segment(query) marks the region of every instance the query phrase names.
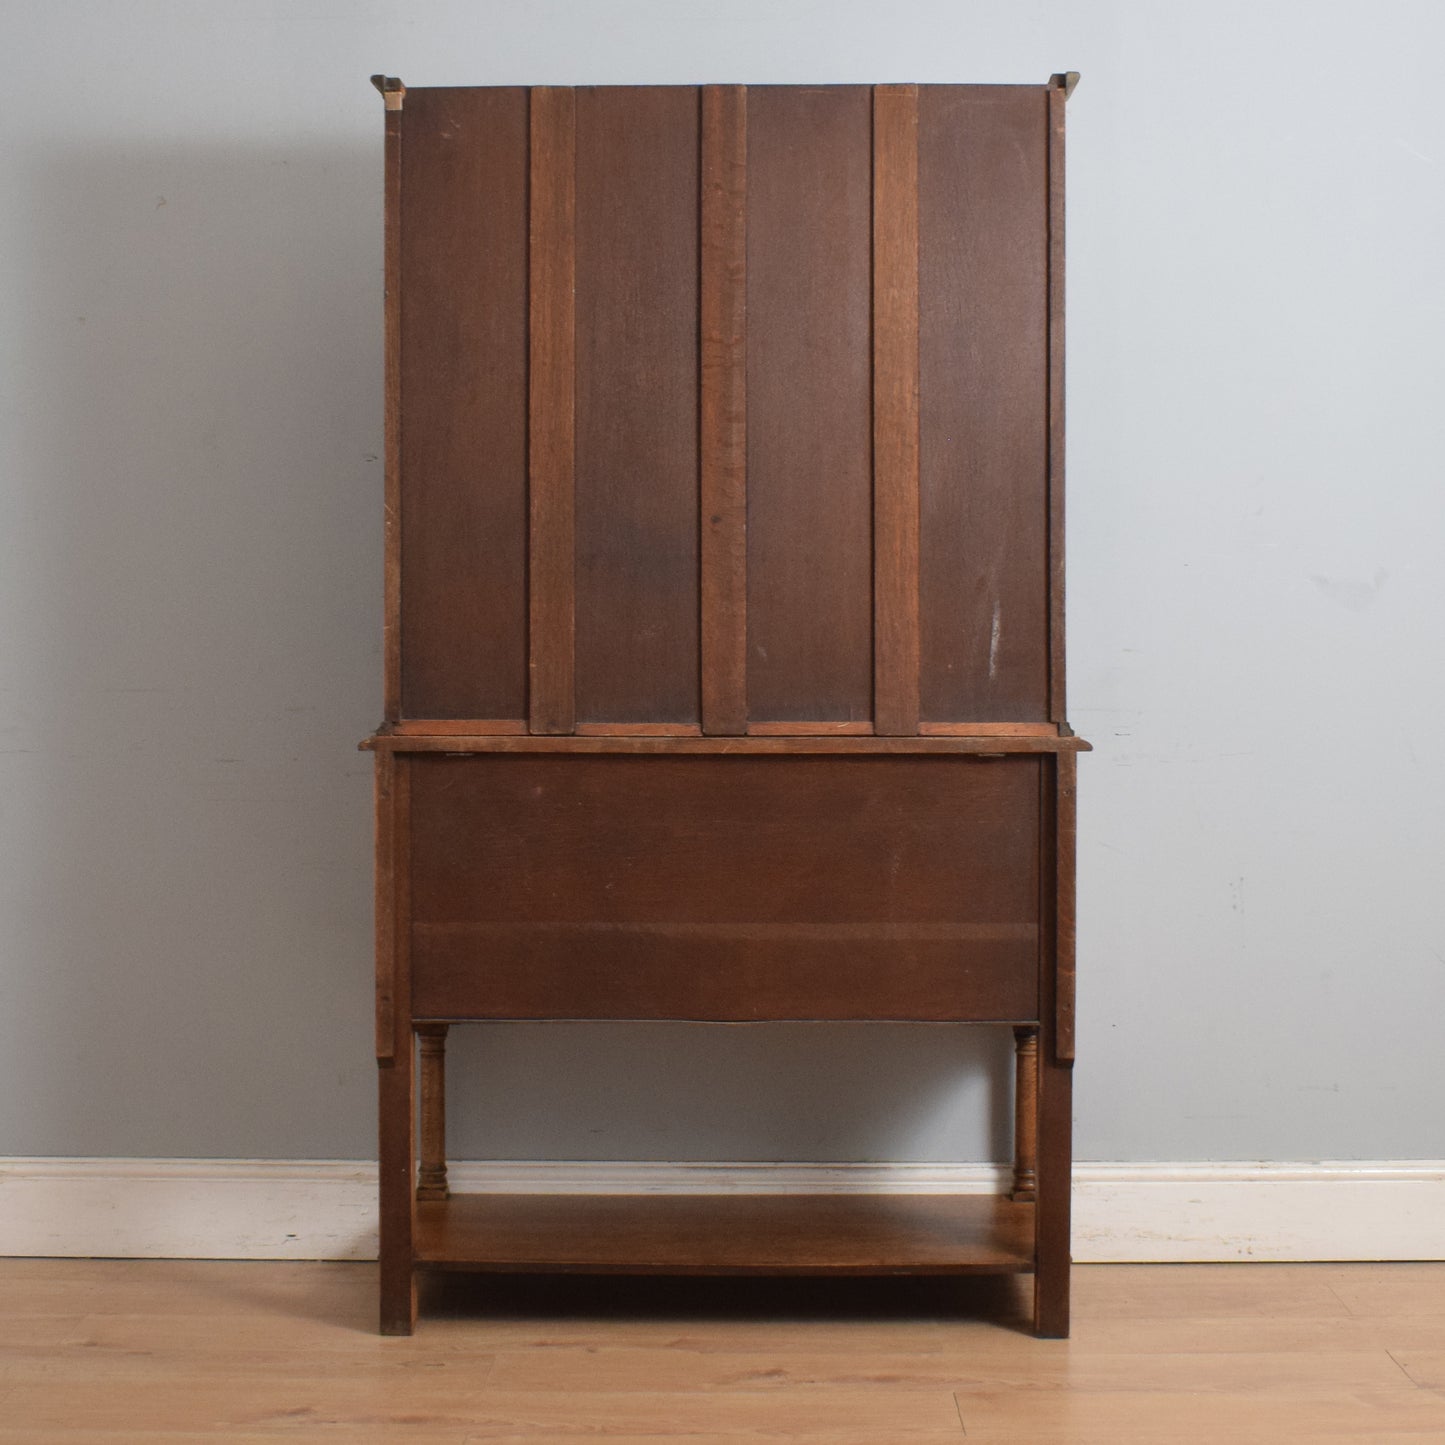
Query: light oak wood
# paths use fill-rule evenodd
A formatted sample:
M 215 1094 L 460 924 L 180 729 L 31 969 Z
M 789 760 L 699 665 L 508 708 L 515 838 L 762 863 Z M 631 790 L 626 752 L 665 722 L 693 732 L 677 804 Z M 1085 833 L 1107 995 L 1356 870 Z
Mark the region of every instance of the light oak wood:
M 370 1442 L 639 1441 L 797 1440 L 841 1445 L 966 1440 L 1154 1445 L 1313 1440 L 1427 1441 L 1445 1437 L 1445 1264 L 1084 1266 L 1075 1269 L 1073 1338 L 1040 1342 L 1025 1333 L 1025 1290 L 1015 1279 L 710 1281 L 445 1277 L 434 1281 L 424 1331 L 407 1340 L 372 1334 L 375 1266 L 174 1261 L 0 1260 L 0 1445 L 74 1445 L 78 1442 L 276 1442 L 308 1437 Z

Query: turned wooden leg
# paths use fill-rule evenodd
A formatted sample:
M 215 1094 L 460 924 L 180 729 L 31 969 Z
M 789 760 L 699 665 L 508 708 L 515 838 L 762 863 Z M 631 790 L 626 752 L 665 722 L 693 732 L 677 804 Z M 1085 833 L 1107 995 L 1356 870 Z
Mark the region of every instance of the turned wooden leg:
M 445 1050 L 449 1024 L 429 1022 L 416 1026 L 420 1042 L 420 1166 L 416 1196 L 421 1201 L 446 1200 L 449 1196 L 446 1155 L 445 1102 Z
M 1015 1026 L 1016 1060 L 1014 1176 L 1010 1197 L 1014 1200 L 1031 1202 L 1037 1199 L 1038 1081 L 1038 1050 L 1039 1032 L 1037 1026 Z

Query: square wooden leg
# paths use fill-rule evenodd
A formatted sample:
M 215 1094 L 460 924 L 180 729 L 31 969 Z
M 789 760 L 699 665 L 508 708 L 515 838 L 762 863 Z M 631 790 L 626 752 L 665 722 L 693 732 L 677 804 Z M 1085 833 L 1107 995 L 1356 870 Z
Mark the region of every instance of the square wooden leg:
M 379 1065 L 380 1314 L 379 1329 L 385 1335 L 411 1335 L 416 1321 L 416 1294 L 414 1272 L 415 1127 L 414 1057 L 411 1031 L 403 1029 L 395 1059 Z
M 1072 1120 L 1072 1063 L 1053 1058 L 1052 1039 L 1040 1051 L 1038 1102 L 1038 1173 L 1036 1209 L 1036 1254 L 1034 1312 L 1035 1331 L 1042 1338 L 1067 1338 L 1070 1327 Z

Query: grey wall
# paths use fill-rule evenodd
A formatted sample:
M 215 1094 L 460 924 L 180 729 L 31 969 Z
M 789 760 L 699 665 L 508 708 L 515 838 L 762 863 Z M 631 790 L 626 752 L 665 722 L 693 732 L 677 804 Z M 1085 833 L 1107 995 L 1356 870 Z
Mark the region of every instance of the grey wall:
M 1441 1157 L 1445 970 L 1441 754 L 1432 734 L 1445 706 L 1445 425 L 1441 266 L 1445 237 L 1438 93 L 1445 7 L 1420 3 L 1015 3 L 628 0 L 624 3 L 193 3 L 9 0 L 0 250 L 0 516 L 0 1154 L 361 1157 L 371 1153 L 369 763 L 352 746 L 379 717 L 381 107 L 365 76 L 382 68 L 415 84 L 880 80 L 1041 82 L 1057 68 L 1085 74 L 1070 107 L 1070 584 L 1073 720 L 1099 750 L 1082 762 L 1079 1155 L 1117 1159 Z M 457 1153 L 541 1158 L 982 1158 L 1004 1152 L 1007 1057 L 996 1040 L 948 1028 L 552 1028 L 476 1029 L 453 1049 Z

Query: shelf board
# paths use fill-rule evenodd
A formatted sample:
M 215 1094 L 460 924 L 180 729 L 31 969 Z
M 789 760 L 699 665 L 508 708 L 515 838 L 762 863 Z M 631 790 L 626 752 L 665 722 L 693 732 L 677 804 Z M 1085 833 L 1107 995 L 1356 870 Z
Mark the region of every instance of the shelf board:
M 1033 1270 L 1034 1206 L 991 1195 L 607 1195 L 463 1194 L 416 1205 L 416 1259 L 430 1267 L 509 1272 L 730 1275 L 852 1275 L 1014 1273 Z
M 635 734 L 567 735 L 482 734 L 458 729 L 458 725 L 438 722 L 439 733 L 414 732 L 425 724 L 413 722 L 383 728 L 358 744 L 361 749 L 385 753 L 530 753 L 579 754 L 600 753 L 684 755 L 915 754 L 1037 754 L 1091 751 L 1091 745 L 1079 737 L 1006 732 L 883 736 L 843 734 L 715 736 Z

